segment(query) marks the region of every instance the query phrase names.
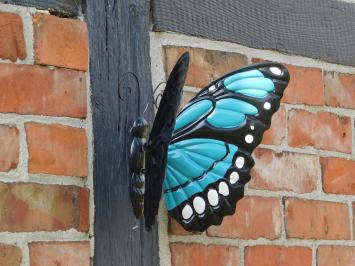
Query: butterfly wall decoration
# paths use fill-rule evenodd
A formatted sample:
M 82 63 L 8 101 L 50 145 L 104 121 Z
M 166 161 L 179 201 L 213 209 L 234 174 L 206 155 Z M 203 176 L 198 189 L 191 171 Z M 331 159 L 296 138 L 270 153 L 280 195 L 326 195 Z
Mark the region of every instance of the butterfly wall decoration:
M 148 124 L 142 116 L 136 120 L 131 130 L 134 137 L 131 147 L 130 163 L 131 175 L 131 197 L 134 213 L 138 217 L 144 214 L 146 228 L 150 228 L 154 223 L 162 192 L 169 215 L 175 219 L 188 231 L 203 231 L 212 225 L 220 225 L 225 215 L 231 215 L 235 212 L 236 204 L 244 195 L 244 187 L 251 177 L 250 171 L 254 164 L 251 154 L 255 147 L 260 144 L 264 132 L 270 127 L 272 115 L 278 110 L 281 98 L 290 78 L 287 69 L 280 64 L 270 62 L 251 65 L 232 72 L 214 81 L 202 90 L 177 114 L 189 65 L 189 53 L 184 53 L 177 62 L 169 77 L 147 142 Z

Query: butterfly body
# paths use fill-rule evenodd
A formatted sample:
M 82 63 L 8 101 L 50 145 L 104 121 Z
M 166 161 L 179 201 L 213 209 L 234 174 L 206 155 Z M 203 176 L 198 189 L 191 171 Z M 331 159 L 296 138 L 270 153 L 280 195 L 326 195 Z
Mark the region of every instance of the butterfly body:
M 131 201 L 133 208 L 134 213 L 137 218 L 143 214 L 144 206 L 145 182 L 145 171 L 146 157 L 144 147 L 146 143 L 146 139 L 148 132 L 149 127 L 147 122 L 143 117 L 138 117 L 135 121 L 131 129 L 131 133 L 133 136 L 130 152 L 130 173 L 131 171 L 130 187 Z

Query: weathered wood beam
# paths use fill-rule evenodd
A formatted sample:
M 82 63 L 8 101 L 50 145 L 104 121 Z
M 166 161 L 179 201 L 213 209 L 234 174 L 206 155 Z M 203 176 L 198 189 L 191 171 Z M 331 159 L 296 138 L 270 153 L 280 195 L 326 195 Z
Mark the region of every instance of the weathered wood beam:
M 129 192 L 129 163 L 128 158 L 132 137 L 129 131 L 134 121 L 139 115 L 143 115 L 143 110 L 147 107 L 144 117 L 151 123 L 154 115 L 149 50 L 149 18 L 150 4 L 149 0 L 86 0 L 84 11 L 90 34 L 90 78 L 91 82 L 94 146 L 94 157 L 95 219 L 95 248 L 94 265 L 135 265 L 152 266 L 159 265 L 157 230 L 156 225 L 150 233 L 145 231 L 143 219 L 137 220 L 133 214 Z M 138 104 L 142 113 L 138 115 Z M 122 101 L 118 95 L 119 90 Z

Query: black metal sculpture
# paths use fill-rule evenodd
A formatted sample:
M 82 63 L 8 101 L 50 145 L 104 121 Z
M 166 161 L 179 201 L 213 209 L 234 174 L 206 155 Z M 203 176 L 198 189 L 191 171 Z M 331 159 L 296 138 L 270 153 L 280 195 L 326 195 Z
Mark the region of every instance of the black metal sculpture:
M 145 223 L 148 230 L 154 222 L 155 217 L 158 211 L 159 203 L 161 196 L 162 185 L 165 174 L 167 155 L 167 149 L 171 139 L 175 123 L 176 115 L 181 101 L 182 91 L 184 85 L 189 63 L 189 53 L 184 53 L 178 61 L 172 71 L 169 77 L 163 94 L 159 106 L 148 141 L 143 148 L 147 156 L 146 167 L 146 177 L 144 201 L 144 209 Z M 135 197 L 132 201 L 135 214 L 137 213 L 141 213 L 142 209 L 140 203 L 140 197 Z M 133 173 L 135 172 L 144 173 L 143 169 L 137 169 L 143 165 L 135 163 L 135 159 L 132 159 L 131 168 Z M 131 149 L 131 158 L 134 157 L 135 151 L 138 147 Z M 143 180 L 145 175 L 140 175 Z
M 261 142 L 263 133 L 270 127 L 271 116 L 278 110 L 281 98 L 289 80 L 289 75 L 287 69 L 278 63 L 265 63 L 249 66 L 235 71 L 213 82 L 205 88 L 176 116 L 188 67 L 189 56 L 186 52 L 178 61 L 167 82 L 148 142 L 143 146 L 147 156 L 146 167 L 146 183 L 144 199 L 144 212 L 146 227 L 149 228 L 154 222 L 163 188 L 165 201 L 169 214 L 173 217 L 188 231 L 205 231 L 209 226 L 221 224 L 224 216 L 234 214 L 236 202 L 243 197 L 245 184 L 250 180 L 250 171 L 254 164 L 251 153 L 256 146 Z M 142 167 L 139 163 L 132 162 L 132 165 Z M 136 173 L 143 173 L 138 168 Z

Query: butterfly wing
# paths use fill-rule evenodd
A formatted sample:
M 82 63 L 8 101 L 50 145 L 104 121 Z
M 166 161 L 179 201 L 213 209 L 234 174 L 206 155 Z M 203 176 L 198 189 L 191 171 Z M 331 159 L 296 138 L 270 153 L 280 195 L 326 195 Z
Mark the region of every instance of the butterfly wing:
M 171 140 L 175 124 L 176 116 L 181 101 L 182 89 L 185 82 L 189 61 L 189 53 L 184 53 L 177 62 L 168 79 L 153 125 L 146 148 L 146 178 L 144 204 L 144 208 L 145 224 L 148 229 L 154 224 L 154 220 L 158 210 L 162 189 L 162 183 L 165 176 L 167 157 L 167 152 L 169 144 Z
M 202 90 L 180 113 L 177 118 L 172 141 L 169 145 L 167 171 L 163 186 L 165 202 L 169 212 L 187 231 L 203 231 L 211 225 L 220 224 L 224 216 L 234 213 L 236 202 L 243 197 L 244 185 L 250 180 L 250 171 L 254 164 L 251 153 L 256 146 L 261 142 L 263 133 L 270 127 L 272 114 L 278 110 L 282 94 L 288 83 L 289 77 L 287 69 L 278 63 L 263 63 L 240 69 L 229 74 L 217 80 Z

